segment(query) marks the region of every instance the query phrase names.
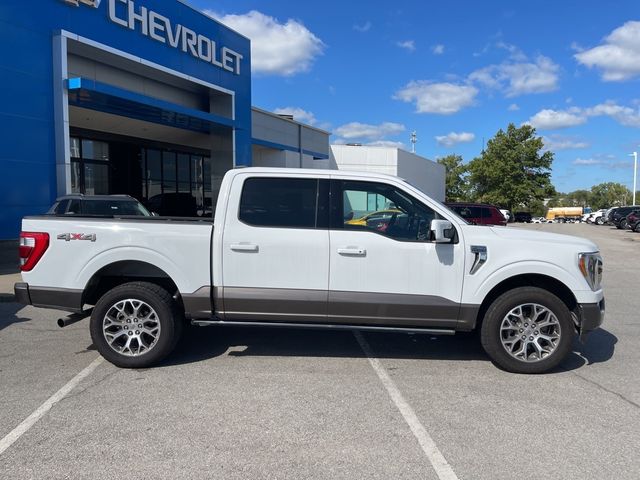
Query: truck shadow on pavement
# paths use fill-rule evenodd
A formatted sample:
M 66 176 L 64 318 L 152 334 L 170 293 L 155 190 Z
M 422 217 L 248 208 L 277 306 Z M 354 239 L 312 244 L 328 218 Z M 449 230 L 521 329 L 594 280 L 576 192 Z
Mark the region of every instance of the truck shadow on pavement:
M 308 357 L 367 358 L 351 331 L 327 331 L 281 328 L 239 327 L 192 327 L 187 329 L 175 352 L 163 364 L 167 366 L 194 363 L 225 355 L 233 357 Z M 458 361 L 490 361 L 481 346 L 476 334 L 458 334 L 454 336 L 435 336 L 427 334 L 381 333 L 362 333 L 377 358 Z M 576 341 L 569 356 L 553 373 L 574 370 L 584 366 L 608 361 L 613 355 L 617 337 L 601 328 L 591 333 L 584 345 Z
M 1 302 L 0 313 L 0 331 L 9 326 L 13 324 L 18 323 L 27 322 L 32 319 L 29 318 L 18 316 L 18 312 L 24 308 L 24 305 L 16 303 L 9 303 Z

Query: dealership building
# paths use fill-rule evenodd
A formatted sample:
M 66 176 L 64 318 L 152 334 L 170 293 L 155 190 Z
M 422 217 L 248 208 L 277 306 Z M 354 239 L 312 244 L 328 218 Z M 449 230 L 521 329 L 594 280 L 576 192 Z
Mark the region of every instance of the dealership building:
M 251 61 L 250 40 L 180 1 L 124 0 L 43 0 L 36 2 L 5 0 L 0 3 L 0 83 L 3 90 L 0 114 L 3 147 L 0 158 L 0 239 L 17 238 L 23 215 L 45 212 L 57 196 L 68 193 L 105 194 L 125 193 L 148 203 L 159 198 L 178 200 L 186 209 L 185 214 L 210 209 L 223 174 L 233 167 L 268 164 L 314 166 L 312 162 L 329 158 L 328 132 L 251 107 Z
M 212 211 L 223 174 L 231 168 L 255 166 L 364 169 L 361 149 L 354 161 L 330 150 L 328 132 L 297 122 L 294 118 L 271 113 L 251 106 L 251 57 L 250 40 L 179 0 L 154 1 L 150 0 L 3 0 L 0 4 L 0 84 L 2 88 L 0 119 L 3 147 L 0 153 L 0 239 L 16 239 L 22 216 L 44 213 L 58 196 L 71 193 L 131 195 L 162 214 L 163 206 L 173 204 L 172 214 L 190 216 Z M 429 182 L 444 185 L 444 168 L 415 169 L 416 158 L 398 159 L 406 154 L 366 153 L 376 171 L 377 162 L 393 162 L 396 174 L 404 176 L 400 163 L 412 163 L 411 172 L 424 172 L 432 177 Z

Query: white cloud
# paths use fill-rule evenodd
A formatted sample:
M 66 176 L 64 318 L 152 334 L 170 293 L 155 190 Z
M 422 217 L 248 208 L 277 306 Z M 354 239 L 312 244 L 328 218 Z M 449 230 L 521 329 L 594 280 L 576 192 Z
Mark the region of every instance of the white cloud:
M 586 166 L 604 165 L 608 162 L 604 162 L 606 161 L 591 158 L 587 159 L 578 158 L 572 162 L 573 165 Z
M 396 92 L 393 98 L 399 100 L 406 102 L 415 102 L 417 113 L 453 114 L 465 107 L 472 105 L 478 92 L 477 88 L 469 85 L 463 85 L 450 83 L 446 82 L 442 83 L 433 83 L 426 81 L 412 81 L 403 88 Z
M 431 50 L 434 55 L 440 55 L 444 54 L 445 50 L 445 46 L 442 44 L 436 44 L 431 47 Z
M 439 146 L 451 147 L 461 143 L 467 143 L 472 141 L 475 139 L 475 135 L 473 133 L 465 132 L 455 133 L 457 132 L 450 132 L 449 134 L 441 136 L 436 136 L 435 138 Z
M 640 128 L 640 109 L 635 110 L 630 107 L 621 106 L 611 101 L 609 101 L 584 110 L 587 116 L 609 116 L 622 125 L 625 126 Z
M 357 31 L 362 33 L 366 32 L 370 30 L 372 26 L 372 24 L 370 21 L 366 21 L 365 23 L 361 25 L 357 24 L 353 25 L 353 29 Z
M 396 42 L 396 45 L 401 48 L 405 49 L 411 52 L 415 51 L 416 49 L 414 40 L 408 40 L 404 41 L 400 41 Z
M 512 60 L 520 62 L 523 62 L 527 60 L 527 56 L 517 46 L 500 41 L 496 43 L 496 47 L 504 50 L 508 51 L 510 55 L 509 55 Z
M 578 62 L 590 68 L 597 68 L 602 70 L 602 80 L 607 81 L 624 81 L 640 75 L 640 21 L 629 21 L 614 30 L 604 39 L 604 43 L 591 49 L 581 51 L 574 56 Z
M 386 136 L 398 134 L 403 132 L 407 129 L 404 125 L 397 123 L 389 122 L 385 122 L 378 125 L 374 125 L 357 122 L 350 122 L 335 129 L 334 134 L 347 140 L 361 139 L 373 141 L 383 140 Z
M 525 94 L 549 92 L 557 89 L 559 80 L 558 72 L 560 67 L 547 57 L 539 55 L 534 62 L 524 61 L 509 61 L 495 65 L 491 65 L 475 71 L 469 75 L 469 80 L 475 81 L 489 88 L 494 88 L 503 90 L 508 98 Z M 522 60 L 521 52 L 517 50 L 512 52 L 512 58 Z
M 317 123 L 317 119 L 313 113 L 297 107 L 285 107 L 283 108 L 278 108 L 274 110 L 274 113 L 284 115 L 292 115 L 296 121 L 310 125 L 314 125 Z
M 640 108 L 635 109 L 630 107 L 620 105 L 612 101 L 608 101 L 588 108 L 584 108 L 572 107 L 567 110 L 559 110 L 545 109 L 540 111 L 530 118 L 526 123 L 543 130 L 549 130 L 572 127 L 583 124 L 591 117 L 607 116 L 624 126 L 640 128 Z
M 551 151 L 565 150 L 582 149 L 589 148 L 590 144 L 586 142 L 578 140 L 574 137 L 553 134 L 549 136 L 543 136 L 544 148 Z
M 584 124 L 587 120 L 586 116 L 578 109 L 571 109 L 568 111 L 560 111 L 549 109 L 543 109 L 530 118 L 526 123 L 536 128 L 536 129 L 547 130 L 566 128 Z
M 254 10 L 242 15 L 229 14 L 225 15 L 220 15 L 213 11 L 207 9 L 205 13 L 215 18 L 224 24 L 251 39 L 252 72 L 262 74 L 289 76 L 309 71 L 316 57 L 322 54 L 325 46 L 323 42 L 310 31 L 301 23 L 290 18 L 285 23 L 281 23 L 275 18 Z
M 513 103 L 509 105 L 508 110 L 509 111 L 516 111 L 520 110 L 520 108 L 517 104 Z

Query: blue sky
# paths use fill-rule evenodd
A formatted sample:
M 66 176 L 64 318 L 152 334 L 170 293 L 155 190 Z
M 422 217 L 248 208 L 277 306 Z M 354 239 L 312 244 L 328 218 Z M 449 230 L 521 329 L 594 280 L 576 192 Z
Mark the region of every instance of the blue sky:
M 253 104 L 266 110 L 291 113 L 298 119 L 333 132 L 332 141 L 410 147 L 409 135 L 414 129 L 418 134 L 417 153 L 432 159 L 456 152 L 468 162 L 480 153 L 484 141 L 512 122 L 518 125 L 528 122 L 535 126 L 555 155 L 552 179 L 558 190 L 567 192 L 606 181 L 617 181 L 632 186 L 633 164 L 629 153 L 640 148 L 640 7 L 636 1 L 541 1 L 353 2 L 326 0 L 322 2 L 225 0 L 191 0 L 192 5 L 206 11 L 252 39 L 253 83 Z

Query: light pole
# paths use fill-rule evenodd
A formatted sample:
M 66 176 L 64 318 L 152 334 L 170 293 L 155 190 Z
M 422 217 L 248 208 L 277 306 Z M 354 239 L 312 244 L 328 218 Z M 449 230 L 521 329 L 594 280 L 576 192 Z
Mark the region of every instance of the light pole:
M 634 157 L 634 170 L 633 191 L 633 201 L 632 205 L 636 206 L 636 187 L 637 167 L 638 152 L 634 152 L 628 155 Z

